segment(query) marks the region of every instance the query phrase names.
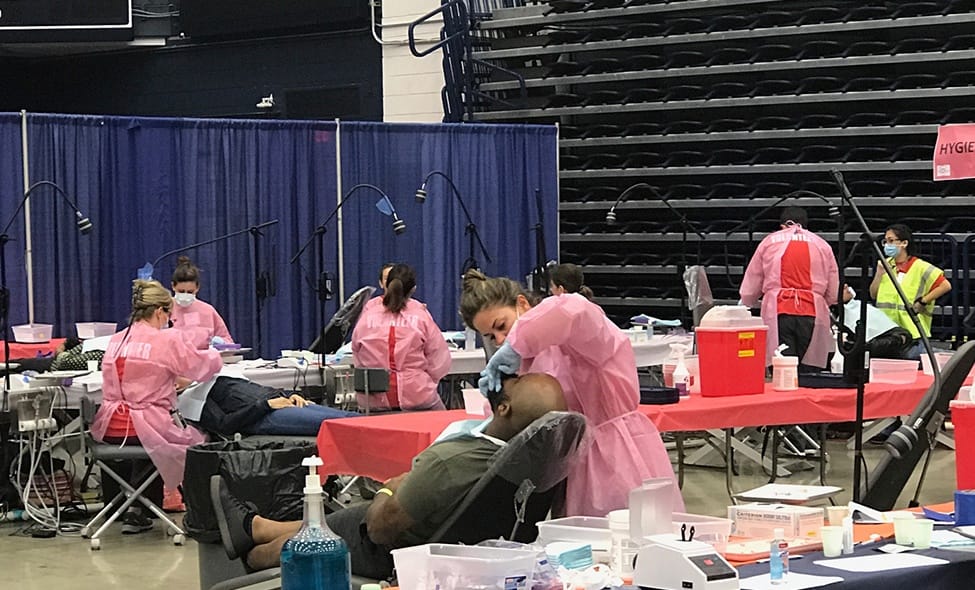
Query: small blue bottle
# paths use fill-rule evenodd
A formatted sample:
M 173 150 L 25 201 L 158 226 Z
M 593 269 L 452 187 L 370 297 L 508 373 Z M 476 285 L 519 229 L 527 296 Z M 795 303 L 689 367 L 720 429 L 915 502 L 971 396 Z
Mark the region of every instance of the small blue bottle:
M 770 544 L 770 555 L 769 559 L 770 569 L 770 580 L 772 585 L 786 584 L 789 571 L 789 546 L 784 537 L 784 529 L 777 527 L 774 531 L 774 537 Z
M 319 457 L 313 456 L 303 460 L 302 465 L 309 468 L 304 490 L 304 517 L 302 526 L 298 533 L 283 544 L 281 555 L 281 590 L 351 590 L 351 567 L 349 550 L 345 541 L 329 529 L 323 518 L 322 487 L 316 468 L 323 464 Z

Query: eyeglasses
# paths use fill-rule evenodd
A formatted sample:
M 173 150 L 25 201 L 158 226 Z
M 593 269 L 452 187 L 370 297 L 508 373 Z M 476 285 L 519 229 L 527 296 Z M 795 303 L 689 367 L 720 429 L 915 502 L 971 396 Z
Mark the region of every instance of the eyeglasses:
M 896 238 L 888 238 L 884 240 L 886 244 L 894 244 L 901 243 L 904 241 L 903 240 Z

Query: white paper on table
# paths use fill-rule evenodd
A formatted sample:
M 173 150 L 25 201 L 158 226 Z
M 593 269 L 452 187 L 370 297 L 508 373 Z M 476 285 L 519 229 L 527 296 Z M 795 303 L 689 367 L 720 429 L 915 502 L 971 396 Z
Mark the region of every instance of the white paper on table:
M 105 336 L 87 339 L 83 341 L 82 350 L 85 353 L 97 350 L 106 351 L 112 335 Z
M 908 553 L 886 554 L 835 559 L 827 559 L 815 561 L 816 565 L 853 572 L 866 573 L 918 567 L 922 567 L 948 564 L 948 561 L 918 554 Z
M 843 578 L 836 576 L 822 576 L 792 572 L 787 575 L 786 579 L 786 583 L 772 585 L 769 574 L 764 574 L 742 579 L 740 581 L 740 588 L 743 590 L 799 590 L 824 586 L 844 581 Z
M 192 384 L 185 389 L 179 396 L 177 402 L 177 407 L 182 417 L 188 420 L 195 421 L 199 420 L 209 392 L 218 377 L 216 376 L 205 382 Z

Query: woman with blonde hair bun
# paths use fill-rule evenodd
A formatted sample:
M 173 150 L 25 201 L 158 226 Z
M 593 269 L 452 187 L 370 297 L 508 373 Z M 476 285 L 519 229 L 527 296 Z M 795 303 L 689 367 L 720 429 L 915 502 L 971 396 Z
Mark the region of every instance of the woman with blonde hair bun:
M 143 446 L 168 488 L 174 489 L 181 483 L 187 447 L 205 441 L 204 435 L 194 428 L 176 425 L 171 414 L 176 404 L 176 381 L 181 378 L 203 382 L 215 375 L 222 367 L 220 353 L 212 349 L 199 350 L 180 331 L 163 328 L 168 326 L 174 303 L 172 295 L 157 281 L 135 280 L 132 291 L 132 307 L 129 326 L 112 336 L 102 361 L 103 393 L 102 403 L 91 426 L 91 434 L 96 440 L 116 444 L 137 444 Z M 124 518 L 123 533 L 139 533 L 152 527 L 151 521 L 145 516 L 130 509 Z M 107 502 L 113 497 L 111 478 L 105 477 L 102 483 Z M 155 500 L 161 500 L 161 487 Z M 132 466 L 133 473 L 138 473 L 137 466 Z M 136 488 L 139 482 L 132 482 Z

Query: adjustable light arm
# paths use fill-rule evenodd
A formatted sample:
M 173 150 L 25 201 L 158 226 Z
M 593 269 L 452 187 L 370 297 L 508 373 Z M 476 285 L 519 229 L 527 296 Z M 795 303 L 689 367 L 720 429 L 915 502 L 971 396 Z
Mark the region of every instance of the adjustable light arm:
M 77 220 L 77 224 L 79 231 L 83 234 L 88 234 L 92 229 L 92 224 L 90 220 L 82 214 L 77 206 L 63 189 L 53 182 L 45 180 L 34 183 L 26 190 L 23 198 L 17 207 L 10 219 L 5 225 L 0 235 L 3 241 L 7 241 L 8 231 L 17 218 L 20 212 L 33 192 L 37 189 L 43 186 L 50 186 L 57 192 L 74 212 Z
M 197 248 L 206 245 L 222 241 L 242 234 L 254 232 L 266 227 L 279 223 L 279 220 L 276 219 L 271 221 L 266 222 L 211 239 L 177 248 L 166 252 L 160 255 L 152 262 L 153 268 L 163 259 L 173 254 Z
M 337 205 L 326 218 L 315 230 L 306 242 L 290 260 L 290 263 L 294 264 L 302 254 L 306 250 L 316 237 L 320 236 L 326 232 L 326 226 L 331 219 L 336 216 L 338 212 L 343 206 L 360 189 L 366 188 L 379 193 L 388 205 L 391 212 L 393 222 L 392 226 L 395 234 L 402 234 L 406 228 L 406 224 L 399 218 L 390 198 L 383 190 L 374 185 L 365 183 L 361 183 L 354 186 L 346 193 Z
M 638 183 L 629 187 L 622 192 L 615 203 L 606 214 L 606 220 L 608 224 L 612 225 L 616 220 L 615 210 L 625 199 L 630 193 L 639 190 L 646 190 L 659 199 L 677 218 L 685 230 L 689 230 L 703 240 L 707 237 L 680 211 L 671 204 L 668 199 L 664 198 L 659 192 L 656 187 L 646 183 Z
M 460 193 L 452 179 L 445 173 L 439 170 L 433 170 L 425 176 L 420 186 L 415 193 L 416 202 L 423 203 L 426 199 L 427 195 L 426 186 L 428 181 L 434 176 L 441 176 L 448 184 L 461 207 L 468 224 L 468 231 L 472 232 L 487 262 L 492 262 L 491 258 L 488 253 L 477 231 L 477 227 L 472 218 Z

